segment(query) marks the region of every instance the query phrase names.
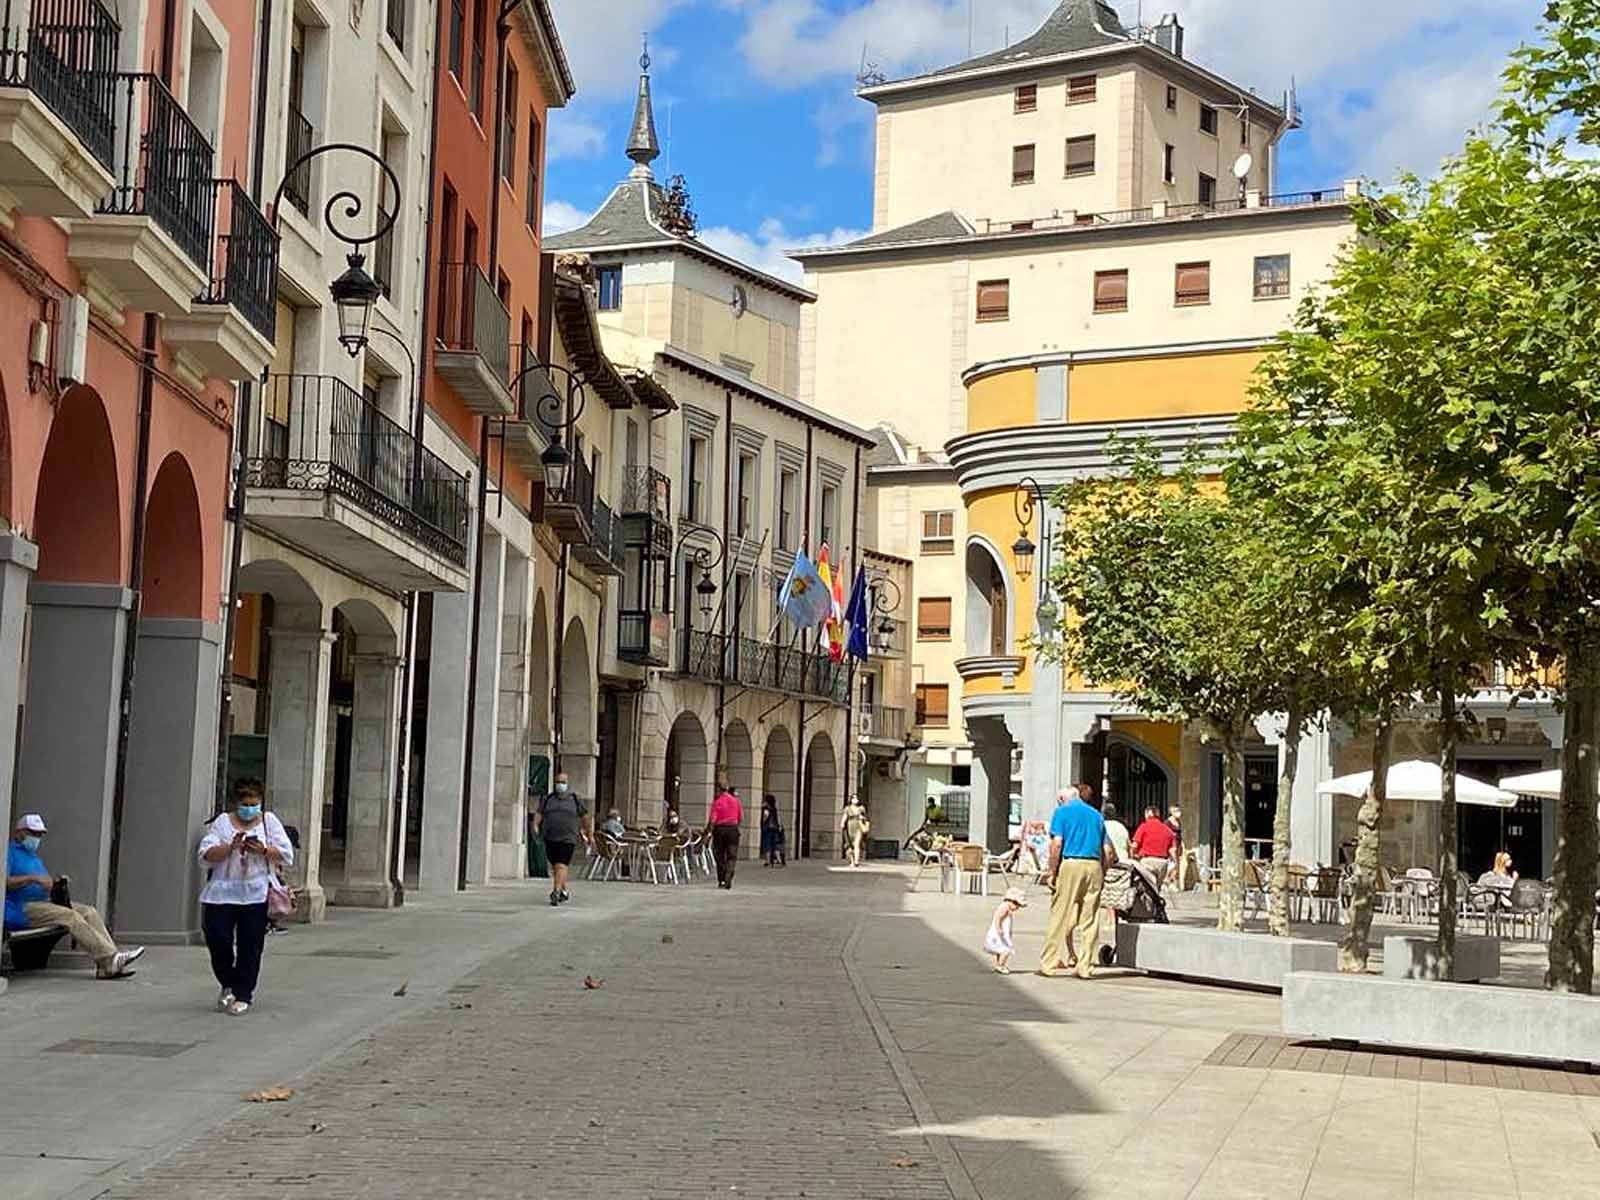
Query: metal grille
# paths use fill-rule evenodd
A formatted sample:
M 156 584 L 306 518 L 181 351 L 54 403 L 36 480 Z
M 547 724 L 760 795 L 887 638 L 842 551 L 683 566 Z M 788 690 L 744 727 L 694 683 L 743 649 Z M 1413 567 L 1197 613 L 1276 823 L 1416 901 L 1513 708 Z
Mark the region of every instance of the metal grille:
M 103 166 L 114 170 L 116 130 L 114 93 L 120 24 L 95 0 L 4 0 L 3 23 L 0 27 L 0 86 L 25 86 L 43 101 L 77 136 Z
M 510 313 L 483 272 L 476 263 L 458 263 L 443 264 L 440 273 L 440 338 L 447 350 L 476 352 L 482 356 L 497 378 L 510 383 Z
M 200 303 L 230 304 L 270 341 L 275 335 L 279 239 L 244 188 L 234 180 L 220 180 L 217 218 L 218 230 L 209 286 L 197 299 Z
M 315 128 L 293 102 L 288 105 L 286 136 L 286 164 L 292 164 L 312 149 L 315 143 Z M 284 184 L 284 196 L 304 215 L 309 215 L 310 205 L 312 164 L 306 161 L 289 173 Z

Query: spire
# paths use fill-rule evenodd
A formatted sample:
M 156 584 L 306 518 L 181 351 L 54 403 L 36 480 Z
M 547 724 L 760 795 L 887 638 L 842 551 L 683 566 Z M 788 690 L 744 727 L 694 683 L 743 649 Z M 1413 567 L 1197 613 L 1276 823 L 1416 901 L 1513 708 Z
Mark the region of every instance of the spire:
M 641 73 L 637 103 L 626 149 L 626 156 L 635 163 L 630 177 L 650 180 L 653 176 L 650 164 L 661 154 L 654 123 L 649 74 L 650 60 L 647 35 L 640 61 Z

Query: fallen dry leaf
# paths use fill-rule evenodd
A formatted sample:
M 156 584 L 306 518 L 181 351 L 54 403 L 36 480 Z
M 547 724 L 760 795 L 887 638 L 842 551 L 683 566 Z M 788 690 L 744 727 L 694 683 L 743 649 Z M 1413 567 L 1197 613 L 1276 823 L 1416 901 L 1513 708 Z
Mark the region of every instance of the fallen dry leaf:
M 593 990 L 601 988 L 604 983 L 604 979 L 602 978 L 585 975 L 583 981 L 583 987 L 588 990 Z
M 913 1168 L 919 1165 L 917 1160 L 903 1156 L 898 1158 L 891 1160 L 889 1165 L 896 1168 L 905 1169 Z
M 663 933 L 660 940 L 662 944 L 670 944 L 674 943 L 674 935 Z
M 288 1101 L 295 1093 L 294 1088 L 278 1086 L 264 1089 L 244 1095 L 244 1100 L 248 1102 L 265 1103 Z
M 392 993 L 396 997 L 403 997 L 406 995 L 409 982 L 408 978 Z

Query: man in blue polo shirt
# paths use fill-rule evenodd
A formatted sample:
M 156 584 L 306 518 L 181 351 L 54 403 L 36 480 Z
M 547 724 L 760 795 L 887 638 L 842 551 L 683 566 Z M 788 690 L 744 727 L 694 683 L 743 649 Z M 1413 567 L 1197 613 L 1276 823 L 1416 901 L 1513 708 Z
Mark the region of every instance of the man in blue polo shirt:
M 1091 978 L 1097 949 L 1100 899 L 1109 844 L 1104 819 L 1099 810 L 1085 801 L 1077 788 L 1062 789 L 1050 826 L 1050 857 L 1046 880 L 1054 889 L 1041 960 L 1040 974 L 1053 977 L 1068 974 L 1069 966 L 1061 960 L 1063 945 L 1069 938 L 1076 957 L 1075 971 L 1080 978 Z

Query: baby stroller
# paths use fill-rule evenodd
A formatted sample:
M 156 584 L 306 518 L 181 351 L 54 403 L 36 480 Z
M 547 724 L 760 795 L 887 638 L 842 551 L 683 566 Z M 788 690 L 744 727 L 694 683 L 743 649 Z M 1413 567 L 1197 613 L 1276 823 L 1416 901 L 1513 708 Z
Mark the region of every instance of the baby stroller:
M 1103 906 L 1112 908 L 1118 919 L 1138 923 L 1169 923 L 1166 905 L 1154 880 L 1136 863 L 1107 868 L 1103 893 Z M 1100 946 L 1099 960 L 1102 966 L 1114 965 L 1116 957 L 1115 939 L 1111 943 Z

